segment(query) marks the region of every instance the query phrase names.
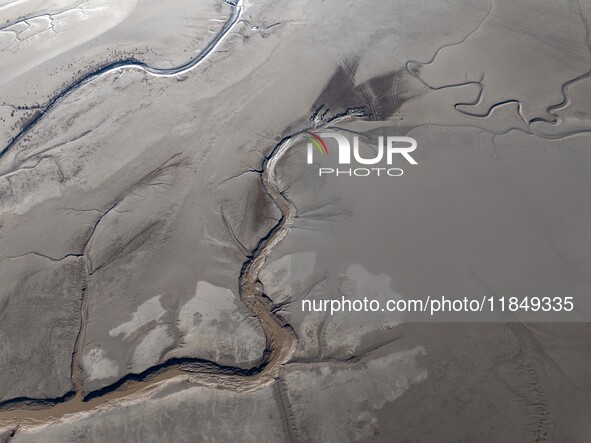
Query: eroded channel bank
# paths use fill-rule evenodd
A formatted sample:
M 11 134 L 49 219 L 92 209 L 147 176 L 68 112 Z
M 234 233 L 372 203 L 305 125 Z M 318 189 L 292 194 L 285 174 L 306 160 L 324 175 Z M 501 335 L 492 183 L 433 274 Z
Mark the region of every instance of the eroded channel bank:
M 258 389 L 276 378 L 281 365 L 289 359 L 295 347 L 295 337 L 291 328 L 272 312 L 270 300 L 266 296 L 258 275 L 275 246 L 282 241 L 289 231 L 295 214 L 295 209 L 289 200 L 283 195 L 277 182 L 275 168 L 283 155 L 304 132 L 324 127 L 344 119 L 367 116 L 361 108 L 355 108 L 327 119 L 317 111 L 312 117 L 310 126 L 288 136 L 276 145 L 263 162 L 260 174 L 262 187 L 281 211 L 281 219 L 259 242 L 243 266 L 239 279 L 239 287 L 241 300 L 261 323 L 267 342 L 266 349 L 259 366 L 248 369 L 221 366 L 213 362 L 190 358 L 171 359 L 140 374 L 129 374 L 114 384 L 100 390 L 87 393 L 82 392 L 82 375 L 80 371 L 80 352 L 74 352 L 72 364 L 72 375 L 75 390 L 60 398 L 38 399 L 23 398 L 10 400 L 0 405 L 0 426 L 14 429 L 29 425 L 41 425 L 48 424 L 66 415 L 115 406 L 141 399 L 172 379 L 189 381 L 195 384 L 237 391 L 245 391 Z M 222 29 L 199 55 L 180 67 L 168 69 L 156 69 L 135 60 L 120 61 L 101 68 L 73 83 L 53 98 L 32 121 L 27 124 L 0 153 L 0 157 L 12 148 L 25 135 L 39 123 L 47 113 L 59 104 L 61 100 L 82 86 L 115 69 L 140 69 L 153 76 L 171 77 L 191 71 L 213 52 L 239 21 L 243 11 L 243 1 L 234 2 L 225 1 L 234 7 L 232 14 Z M 83 317 L 81 331 L 83 335 L 85 326 Z
M 289 325 L 273 313 L 271 304 L 259 279 L 259 274 L 271 252 L 285 237 L 290 230 L 296 211 L 293 205 L 282 192 L 276 177 L 276 166 L 282 157 L 298 138 L 308 131 L 323 128 L 347 119 L 368 117 L 362 108 L 352 108 L 328 119 L 318 118 L 318 111 L 312 116 L 310 126 L 286 137 L 276 145 L 263 162 L 260 174 L 262 187 L 281 211 L 281 219 L 258 243 L 243 266 L 239 279 L 239 288 L 241 300 L 258 319 L 266 337 L 267 346 L 260 365 L 246 370 L 239 368 L 220 366 L 214 363 L 190 358 L 169 360 L 140 374 L 130 374 L 115 384 L 85 395 L 79 389 L 62 398 L 41 400 L 25 399 L 6 402 L 0 411 L 0 425 L 5 426 L 41 425 L 50 423 L 68 414 L 80 413 L 99 408 L 111 407 L 146 396 L 173 378 L 183 379 L 195 384 L 241 392 L 259 389 L 276 378 L 282 364 L 288 361 L 295 348 L 295 336 Z

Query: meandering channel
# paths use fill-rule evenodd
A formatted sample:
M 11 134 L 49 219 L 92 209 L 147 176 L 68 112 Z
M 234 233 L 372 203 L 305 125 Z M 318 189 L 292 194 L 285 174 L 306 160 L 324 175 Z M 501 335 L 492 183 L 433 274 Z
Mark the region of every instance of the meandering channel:
M 297 210 L 282 191 L 276 176 L 276 166 L 290 147 L 308 131 L 326 127 L 349 118 L 361 118 L 366 116 L 362 108 L 353 108 L 322 121 L 313 121 L 311 125 L 286 137 L 275 146 L 263 162 L 260 175 L 263 188 L 280 210 L 281 217 L 278 223 L 261 239 L 244 264 L 239 279 L 240 299 L 258 319 L 266 336 L 267 346 L 261 365 L 247 370 L 219 365 L 191 358 L 170 360 L 141 374 L 131 374 L 115 384 L 86 395 L 78 391 L 57 399 L 37 400 L 23 399 L 5 403 L 0 413 L 0 426 L 10 426 L 49 423 L 66 415 L 88 411 L 98 408 L 113 407 L 149 394 L 166 382 L 174 378 L 185 379 L 195 384 L 242 392 L 258 389 L 273 381 L 277 376 L 282 364 L 288 361 L 295 348 L 295 335 L 289 326 L 279 317 L 274 314 L 269 298 L 265 296 L 263 287 L 259 279 L 259 274 L 273 250 L 287 235 L 293 222 Z
M 172 379 L 186 380 L 195 384 L 237 391 L 247 391 L 261 388 L 275 379 L 283 363 L 287 362 L 295 349 L 295 334 L 285 322 L 273 313 L 271 304 L 259 279 L 259 274 L 276 245 L 282 241 L 290 230 L 296 211 L 294 206 L 282 192 L 276 176 L 276 166 L 286 152 L 305 132 L 326 127 L 343 119 L 365 117 L 365 113 L 361 107 L 352 109 L 325 119 L 326 111 L 320 118 L 318 110 L 312 117 L 309 126 L 287 136 L 276 145 L 264 159 L 260 174 L 262 187 L 279 209 L 282 215 L 277 224 L 263 236 L 244 264 L 239 279 L 240 299 L 258 319 L 266 337 L 267 346 L 260 365 L 247 370 L 239 368 L 220 366 L 215 363 L 191 358 L 169 360 L 140 374 L 129 374 L 118 382 L 101 390 L 84 394 L 79 383 L 74 384 L 76 390 L 60 398 L 48 399 L 15 399 L 0 404 L 0 427 L 11 427 L 48 424 L 66 415 L 119 405 L 146 396 Z M 41 114 L 23 128 L 6 148 L 0 152 L 0 157 L 12 147 L 46 115 L 63 98 L 86 83 L 113 69 L 130 68 L 139 68 L 152 75 L 169 77 L 191 71 L 212 52 L 239 21 L 243 11 L 243 5 L 241 0 L 233 5 L 233 13 L 222 30 L 199 56 L 184 65 L 174 69 L 154 69 L 138 61 L 114 63 L 88 75 L 67 88 L 50 101 Z M 75 367 L 79 366 L 79 356 L 75 352 L 72 377 L 76 378 Z
M 44 118 L 46 114 L 62 101 L 66 97 L 84 85 L 96 79 L 102 75 L 120 69 L 139 69 L 153 76 L 160 77 L 176 77 L 187 73 L 193 70 L 203 62 L 214 52 L 240 21 L 244 11 L 244 0 L 238 0 L 234 3 L 229 0 L 223 0 L 232 7 L 232 13 L 222 28 L 214 37 L 205 48 L 194 57 L 185 63 L 179 66 L 170 68 L 159 68 L 153 67 L 144 62 L 133 59 L 120 60 L 101 67 L 89 73 L 83 77 L 73 82 L 51 98 L 46 105 L 41 108 L 36 116 L 26 123 L 22 128 L 0 152 L 0 158 L 13 147 L 31 130 Z

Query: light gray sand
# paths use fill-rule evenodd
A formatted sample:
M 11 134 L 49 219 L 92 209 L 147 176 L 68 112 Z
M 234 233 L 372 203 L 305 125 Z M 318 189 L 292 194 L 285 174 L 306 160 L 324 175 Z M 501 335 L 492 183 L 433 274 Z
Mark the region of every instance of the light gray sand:
M 49 422 L 50 412 L 40 412 L 42 429 L 23 421 L 12 441 L 225 441 L 430 441 L 584 442 L 589 434 L 586 413 L 589 409 L 587 323 L 470 323 L 474 318 L 462 315 L 461 323 L 414 323 L 410 316 L 380 312 L 376 315 L 301 313 L 301 298 L 371 296 L 381 300 L 435 296 L 574 296 L 580 309 L 571 319 L 588 320 L 590 235 L 588 121 L 589 5 L 554 1 L 430 2 L 260 1 L 245 4 L 239 20 L 210 55 L 190 72 L 164 79 L 137 68 L 120 68 L 99 76 L 63 98 L 0 157 L 0 272 L 3 284 L 0 300 L 0 381 L 2 402 L 20 398 L 57 399 L 72 390 L 95 393 L 128 375 L 152 369 L 174 357 L 208 361 L 210 372 L 183 379 L 177 366 L 137 385 L 148 390 L 117 391 L 111 404 L 96 396 L 93 410 Z M 95 21 L 86 41 L 55 42 L 47 60 L 34 55 L 34 44 L 2 49 L 3 64 L 22 57 L 19 74 L 3 76 L 2 95 L 23 106 L 43 105 L 66 84 L 100 65 L 127 58 L 127 53 L 153 67 L 181 66 L 220 31 L 234 8 L 220 1 L 193 5 L 137 1 L 118 6 L 110 21 Z M 282 138 L 310 126 L 308 119 L 321 104 L 331 109 L 327 115 L 362 105 L 371 116 L 340 122 L 334 127 L 346 133 L 410 135 L 417 140 L 416 166 L 405 166 L 404 177 L 318 179 L 316 169 L 305 163 L 306 142 L 300 137 L 277 159 L 275 182 L 295 212 L 286 223 L 276 225 L 286 213 L 262 184 L 259 172 Z M 256 276 L 273 305 L 243 303 L 239 280 L 244 264 L 278 225 L 289 231 L 272 249 L 265 267 Z M 2 136 L 7 146 L 32 111 L 3 106 Z M 73 5 L 3 4 L 0 13 L 17 6 L 30 15 Z M 288 339 L 266 342 L 265 331 L 292 330 L 296 338 L 293 353 Z M 261 327 L 262 308 L 275 310 L 287 324 Z M 264 348 L 275 350 L 271 374 L 258 377 L 247 372 L 270 360 Z M 6 441 L 19 422 L 2 410 Z M 79 38 L 76 20 L 67 31 Z M 35 26 L 47 25 L 47 19 L 30 19 Z M 42 32 L 35 35 L 35 44 L 45 44 Z M 262 289 L 252 281 L 249 295 Z M 238 374 L 221 375 L 227 365 Z M 16 402 L 21 419 L 27 408 Z

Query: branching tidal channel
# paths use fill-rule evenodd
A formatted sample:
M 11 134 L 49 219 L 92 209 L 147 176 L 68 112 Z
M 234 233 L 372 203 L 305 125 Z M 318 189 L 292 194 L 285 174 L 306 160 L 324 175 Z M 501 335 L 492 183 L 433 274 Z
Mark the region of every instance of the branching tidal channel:
M 276 178 L 276 165 L 292 144 L 307 131 L 329 126 L 345 119 L 368 117 L 362 108 L 352 108 L 328 118 L 326 108 L 321 107 L 311 117 L 309 126 L 283 138 L 264 159 L 260 172 L 261 185 L 280 210 L 281 216 L 276 225 L 261 238 L 257 246 L 249 255 L 242 268 L 239 278 L 240 299 L 259 321 L 266 337 L 266 349 L 259 365 L 248 369 L 219 365 L 213 362 L 192 358 L 174 358 L 138 374 L 129 374 L 110 386 L 87 393 L 83 392 L 79 345 L 73 355 L 72 368 L 73 391 L 61 397 L 44 399 L 17 398 L 0 403 L 0 426 L 11 427 L 15 432 L 23 426 L 46 424 L 69 414 L 111 407 L 140 400 L 173 378 L 187 381 L 193 384 L 244 392 L 258 389 L 272 382 L 277 376 L 282 365 L 288 361 L 295 348 L 295 335 L 289 325 L 273 313 L 271 301 L 264 293 L 264 289 L 258 277 L 267 259 L 277 244 L 281 242 L 290 230 L 296 210 L 281 190 Z M 153 76 L 172 77 L 190 71 L 212 53 L 239 21 L 243 11 L 242 0 L 235 3 L 227 1 L 233 8 L 232 14 L 222 29 L 204 51 L 184 65 L 171 69 L 156 69 L 134 60 L 113 63 L 87 75 L 69 86 L 57 95 L 41 110 L 40 114 L 27 124 L 0 153 L 0 157 L 13 147 L 32 129 L 64 98 L 83 85 L 114 69 L 139 68 Z M 86 320 L 83 314 L 82 329 Z

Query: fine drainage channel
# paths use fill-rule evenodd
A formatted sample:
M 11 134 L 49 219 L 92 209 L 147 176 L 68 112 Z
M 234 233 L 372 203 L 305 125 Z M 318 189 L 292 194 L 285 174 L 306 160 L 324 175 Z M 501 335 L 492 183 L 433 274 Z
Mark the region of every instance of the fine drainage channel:
M 141 374 L 130 374 L 115 384 L 84 396 L 80 393 L 71 393 L 62 398 L 42 400 L 19 400 L 5 403 L 0 411 L 0 423 L 4 426 L 41 425 L 50 423 L 66 415 L 124 404 L 126 400 L 137 401 L 171 379 L 186 380 L 194 384 L 242 392 L 255 390 L 265 386 L 276 378 L 282 365 L 289 360 L 295 348 L 295 336 L 291 328 L 273 312 L 271 302 L 265 295 L 258 276 L 270 254 L 289 232 L 295 215 L 295 208 L 282 192 L 276 178 L 276 165 L 294 142 L 308 131 L 327 127 L 334 123 L 353 118 L 364 118 L 368 116 L 362 108 L 351 108 L 326 120 L 312 120 L 311 126 L 286 137 L 278 143 L 264 161 L 260 175 L 263 188 L 280 210 L 282 215 L 279 221 L 260 241 L 244 265 L 239 280 L 240 297 L 242 301 L 258 319 L 266 336 L 267 348 L 259 366 L 249 369 L 227 367 L 196 359 L 174 359 L 149 369 Z
M 320 117 L 320 108 L 312 117 L 310 126 L 282 139 L 264 160 L 260 174 L 263 188 L 280 210 L 282 215 L 280 220 L 260 241 L 243 266 L 239 280 L 240 296 L 242 301 L 259 320 L 266 336 L 267 348 L 258 367 L 247 369 L 221 366 L 211 362 L 189 358 L 173 359 L 148 369 L 140 374 L 129 374 L 114 384 L 86 395 L 81 392 L 71 392 L 60 398 L 46 399 L 14 399 L 0 405 L 0 425 L 19 429 L 24 425 L 40 425 L 50 423 L 66 415 L 122 404 L 127 400 L 133 401 L 146 395 L 171 379 L 185 379 L 195 384 L 237 391 L 251 391 L 266 385 L 277 377 L 281 365 L 288 361 L 295 348 L 295 335 L 289 326 L 273 313 L 270 300 L 265 296 L 258 275 L 275 246 L 283 240 L 289 231 L 295 214 L 295 209 L 291 203 L 282 193 L 276 180 L 275 169 L 278 162 L 296 139 L 306 132 L 351 118 L 364 118 L 368 116 L 362 108 L 352 108 L 325 120 L 326 110 Z M 61 100 L 85 84 L 110 71 L 129 68 L 140 69 L 151 75 L 161 77 L 172 77 L 192 71 L 213 52 L 239 21 L 244 9 L 243 0 L 235 2 L 225 1 L 233 7 L 232 14 L 222 29 L 204 50 L 197 57 L 178 67 L 167 69 L 153 68 L 142 62 L 134 60 L 120 61 L 101 68 L 73 83 L 53 98 L 34 119 L 25 126 L 0 153 L 0 158 L 41 121 L 46 114 L 59 104 Z

